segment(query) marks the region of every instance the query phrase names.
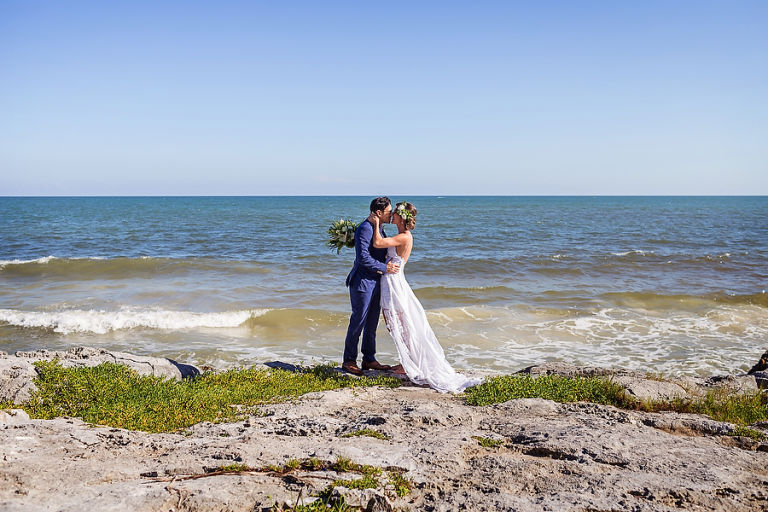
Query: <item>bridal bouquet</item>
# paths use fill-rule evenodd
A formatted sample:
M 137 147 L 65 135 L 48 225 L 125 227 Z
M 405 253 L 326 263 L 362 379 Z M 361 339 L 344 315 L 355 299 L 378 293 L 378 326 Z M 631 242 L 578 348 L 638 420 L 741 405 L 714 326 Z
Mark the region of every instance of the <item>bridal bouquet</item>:
M 345 247 L 354 248 L 354 240 L 355 232 L 358 226 L 359 225 L 350 220 L 342 219 L 334 221 L 330 227 L 328 228 L 329 240 L 326 244 L 332 249 L 336 249 L 338 255 L 344 246 Z

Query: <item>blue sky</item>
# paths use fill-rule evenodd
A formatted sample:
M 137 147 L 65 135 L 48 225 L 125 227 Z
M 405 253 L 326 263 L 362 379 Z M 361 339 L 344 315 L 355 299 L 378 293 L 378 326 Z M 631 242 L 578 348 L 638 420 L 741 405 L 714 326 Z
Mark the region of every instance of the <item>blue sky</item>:
M 363 195 L 768 194 L 768 1 L 358 2 L 102 2 L 0 0 L 0 195 Z

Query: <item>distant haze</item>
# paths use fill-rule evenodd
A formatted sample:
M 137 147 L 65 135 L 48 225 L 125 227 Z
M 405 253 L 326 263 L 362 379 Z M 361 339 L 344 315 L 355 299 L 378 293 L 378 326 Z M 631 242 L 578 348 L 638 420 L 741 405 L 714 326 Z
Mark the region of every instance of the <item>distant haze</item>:
M 0 195 L 435 195 L 768 194 L 768 1 L 575 2 L 77 2 L 7 0 L 0 4 Z

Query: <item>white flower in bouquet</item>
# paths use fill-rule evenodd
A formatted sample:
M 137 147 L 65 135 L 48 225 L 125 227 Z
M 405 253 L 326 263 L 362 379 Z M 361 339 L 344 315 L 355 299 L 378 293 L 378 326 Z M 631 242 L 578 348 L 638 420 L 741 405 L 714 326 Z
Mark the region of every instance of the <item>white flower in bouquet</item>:
M 345 247 L 354 248 L 354 234 L 359 224 L 347 219 L 341 219 L 338 221 L 334 221 L 328 229 L 329 238 L 327 245 L 332 249 L 336 249 L 338 255 L 344 246 Z

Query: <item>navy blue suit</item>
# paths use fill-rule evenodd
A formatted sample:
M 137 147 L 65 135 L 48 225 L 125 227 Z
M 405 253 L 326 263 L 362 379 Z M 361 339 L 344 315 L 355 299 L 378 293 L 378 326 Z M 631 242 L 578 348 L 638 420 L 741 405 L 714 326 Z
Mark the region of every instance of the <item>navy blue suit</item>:
M 346 284 L 349 288 L 351 306 L 352 310 L 346 338 L 343 361 L 357 361 L 358 345 L 361 333 L 363 334 L 362 344 L 363 362 L 371 362 L 375 360 L 376 344 L 376 333 L 380 312 L 380 278 L 386 271 L 386 260 L 387 250 L 375 248 L 373 244 L 373 226 L 367 219 L 360 224 L 355 233 L 355 246 L 356 256 L 353 268 L 347 277 Z M 382 229 L 381 234 L 385 236 Z

